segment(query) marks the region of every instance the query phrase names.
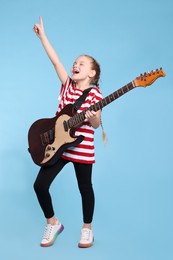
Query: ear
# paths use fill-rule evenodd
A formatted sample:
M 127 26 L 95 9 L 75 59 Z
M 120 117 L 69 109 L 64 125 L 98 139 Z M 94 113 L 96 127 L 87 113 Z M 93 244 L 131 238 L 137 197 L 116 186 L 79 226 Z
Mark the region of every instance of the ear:
M 96 71 L 95 70 L 91 70 L 88 76 L 91 78 L 92 78 L 96 75 Z

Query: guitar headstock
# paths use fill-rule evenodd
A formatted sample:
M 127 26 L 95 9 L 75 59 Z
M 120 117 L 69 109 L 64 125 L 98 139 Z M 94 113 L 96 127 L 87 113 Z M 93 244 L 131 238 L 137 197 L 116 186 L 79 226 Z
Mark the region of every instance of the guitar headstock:
M 166 76 L 166 75 L 162 69 L 162 68 L 154 70 L 153 70 L 147 73 L 142 74 L 133 81 L 136 87 L 140 86 L 142 87 L 146 87 L 154 83 L 154 81 L 158 79 L 159 77 L 163 77 Z

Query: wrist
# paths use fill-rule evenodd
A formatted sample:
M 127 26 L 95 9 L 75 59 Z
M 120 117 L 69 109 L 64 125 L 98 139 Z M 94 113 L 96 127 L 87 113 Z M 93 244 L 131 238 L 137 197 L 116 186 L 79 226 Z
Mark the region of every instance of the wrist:
M 95 127 L 95 129 L 99 127 L 100 123 L 101 122 L 97 119 L 99 118 L 91 118 L 90 117 L 89 122 L 94 129 Z
M 47 37 L 45 33 L 43 32 L 39 37 L 42 43 L 46 41 L 47 41 Z

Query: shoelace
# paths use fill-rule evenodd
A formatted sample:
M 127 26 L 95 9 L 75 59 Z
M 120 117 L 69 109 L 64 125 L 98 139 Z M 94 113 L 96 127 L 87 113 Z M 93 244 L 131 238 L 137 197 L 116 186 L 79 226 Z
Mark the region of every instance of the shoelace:
M 43 239 L 45 239 L 49 240 L 52 229 L 52 225 L 48 224 L 48 226 L 47 224 L 44 232 Z
M 82 232 L 81 239 L 84 240 L 88 240 L 90 235 L 90 231 L 85 229 L 83 229 Z

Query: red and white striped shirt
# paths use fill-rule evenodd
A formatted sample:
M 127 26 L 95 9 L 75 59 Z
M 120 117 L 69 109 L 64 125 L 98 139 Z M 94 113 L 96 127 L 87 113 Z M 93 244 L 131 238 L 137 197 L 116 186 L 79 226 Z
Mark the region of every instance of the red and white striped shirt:
M 90 125 L 89 121 L 85 119 L 82 126 L 76 130 L 75 135 L 76 136 L 82 135 L 84 136 L 84 140 L 79 144 L 77 146 L 68 148 L 62 155 L 61 157 L 67 160 L 73 161 L 74 162 L 78 162 L 87 164 L 91 164 L 95 163 L 94 137 L 94 128 Z M 64 85 L 62 85 L 60 92 L 60 101 L 58 109 L 57 114 L 68 104 L 72 104 L 83 94 L 82 90 L 76 88 L 74 83 L 70 77 L 69 77 Z M 79 113 L 90 107 L 92 105 L 96 103 L 102 99 L 102 95 L 99 88 L 95 87 L 90 90 L 85 100 L 77 112 L 78 113 Z

